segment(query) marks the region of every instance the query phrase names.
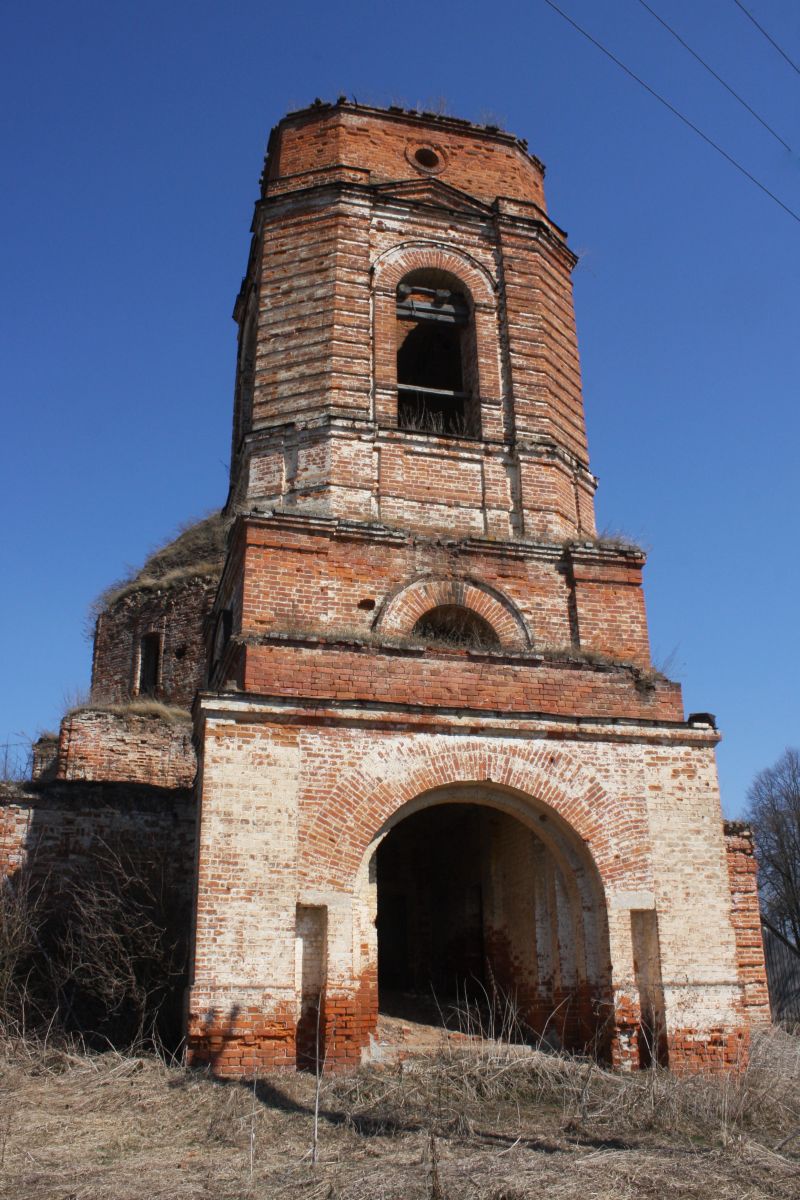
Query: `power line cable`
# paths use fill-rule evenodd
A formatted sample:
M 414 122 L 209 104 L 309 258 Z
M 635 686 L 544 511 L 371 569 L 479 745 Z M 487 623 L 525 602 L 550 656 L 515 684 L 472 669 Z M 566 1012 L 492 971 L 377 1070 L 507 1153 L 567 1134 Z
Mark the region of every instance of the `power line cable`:
M 748 179 L 790 216 L 800 224 L 800 215 L 789 207 L 717 143 L 706 134 L 667 100 L 653 89 L 604 46 L 579 25 L 551 0 L 544 0 L 544 2 L 643 88 Z
M 782 146 L 791 152 L 792 148 L 716 71 L 715 71 L 651 6 L 644 0 L 637 1 L 730 93 Z
M 800 67 L 790 58 L 776 41 L 756 19 L 750 11 L 738 0 L 733 1 L 739 7 L 762 34 L 786 61 L 799 75 L 800 73 Z

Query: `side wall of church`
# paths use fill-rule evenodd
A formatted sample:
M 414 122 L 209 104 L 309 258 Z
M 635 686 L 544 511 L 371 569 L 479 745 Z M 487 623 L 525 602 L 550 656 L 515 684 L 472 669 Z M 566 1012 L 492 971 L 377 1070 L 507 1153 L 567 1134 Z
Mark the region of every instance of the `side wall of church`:
M 43 876 L 52 872 L 56 877 L 71 870 L 79 870 L 94 848 L 104 844 L 112 848 L 123 846 L 134 855 L 159 853 L 169 856 L 172 876 L 178 881 L 182 903 L 190 898 L 193 886 L 196 833 L 196 804 L 191 789 L 107 782 L 74 782 L 52 781 L 40 784 L 0 784 L 0 876 L 10 876 L 26 866 Z
M 205 677 L 206 657 L 204 623 L 212 606 L 218 580 L 197 578 L 178 585 L 135 590 L 114 602 L 98 616 L 95 633 L 91 695 L 92 702 L 102 704 L 123 704 L 140 694 L 139 679 L 141 641 L 147 634 L 159 637 L 159 671 L 153 697 L 169 704 L 188 708 Z
M 108 781 L 153 784 L 166 788 L 191 788 L 196 774 L 196 757 L 189 720 L 172 719 L 97 709 L 87 709 L 68 714 L 62 722 L 58 746 L 55 777 L 62 780 Z

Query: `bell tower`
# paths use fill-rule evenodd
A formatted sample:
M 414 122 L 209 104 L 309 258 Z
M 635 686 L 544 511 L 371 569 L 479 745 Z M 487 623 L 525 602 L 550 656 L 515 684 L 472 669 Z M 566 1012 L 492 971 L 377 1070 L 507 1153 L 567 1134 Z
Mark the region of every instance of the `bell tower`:
M 318 107 L 285 119 L 271 134 L 249 265 L 235 309 L 240 342 L 231 483 L 238 503 L 390 525 L 481 536 L 566 539 L 594 534 L 593 479 L 589 473 L 570 279 L 575 259 L 545 209 L 542 164 L 513 136 L 451 119 L 430 120 L 398 111 L 380 112 L 345 104 Z
M 576 260 L 545 208 L 542 165 L 515 136 L 455 119 L 340 102 L 289 114 L 270 134 L 247 271 L 233 312 L 239 329 L 228 514 L 234 519 L 220 588 L 210 620 L 208 684 L 195 703 L 200 815 L 193 971 L 189 1002 L 189 1052 L 224 1074 L 313 1060 L 318 1028 L 329 1065 L 356 1063 L 375 1049 L 385 997 L 497 988 L 515 1001 L 523 1029 L 624 1063 L 733 1061 L 764 1003 L 746 992 L 739 973 L 740 931 L 733 923 L 714 758 L 718 735 L 707 713 L 684 719 L 680 689 L 651 668 L 638 548 L 596 537 L 570 277 Z

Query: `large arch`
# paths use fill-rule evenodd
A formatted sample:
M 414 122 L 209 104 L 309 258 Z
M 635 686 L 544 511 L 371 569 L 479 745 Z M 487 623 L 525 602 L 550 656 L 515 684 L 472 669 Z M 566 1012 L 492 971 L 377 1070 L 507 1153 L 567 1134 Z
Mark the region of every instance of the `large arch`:
M 358 974 L 376 977 L 375 1010 L 423 1020 L 435 995 L 436 1010 L 446 1014 L 454 1000 L 461 1011 L 469 996 L 491 1021 L 503 1020 L 514 1037 L 541 1037 L 574 1050 L 607 1052 L 612 990 L 608 923 L 603 884 L 586 846 L 549 807 L 512 790 L 486 783 L 445 785 L 415 796 L 386 820 L 366 849 L 354 886 L 354 941 L 361 948 Z
M 351 892 L 366 852 L 378 832 L 407 804 L 438 787 L 466 784 L 483 786 L 531 807 L 537 818 L 541 813 L 558 821 L 587 848 L 607 895 L 617 889 L 653 891 L 645 807 L 628 797 L 625 802 L 624 821 L 619 802 L 575 756 L 556 741 L 425 734 L 416 735 L 405 733 L 386 738 L 363 752 L 356 766 L 344 771 L 322 805 L 315 798 L 304 813 L 300 833 L 306 852 L 304 874 L 311 883 L 324 878 L 335 891 Z
M 474 804 L 515 819 L 548 857 L 560 878 L 564 901 L 558 921 L 567 953 L 581 970 L 573 970 L 567 986 L 529 986 L 523 997 L 529 1027 L 558 1026 L 563 1043 L 580 1050 L 593 1043 L 604 1054 L 611 1023 L 611 986 L 616 987 L 621 952 L 619 907 L 632 895 L 653 890 L 647 851 L 649 839 L 645 806 L 634 798 L 620 798 L 609 793 L 573 752 L 550 739 L 488 738 L 407 732 L 364 744 L 357 766 L 345 772 L 323 803 L 308 797 L 299 832 L 304 851 L 299 889 L 343 915 L 334 919 L 327 980 L 328 995 L 337 1012 L 348 1011 L 364 1047 L 377 1027 L 379 1002 L 375 851 L 398 824 L 431 806 Z
M 493 307 L 497 286 L 489 271 L 472 255 L 438 241 L 418 239 L 401 242 L 385 251 L 376 258 L 372 264 L 373 286 L 376 294 L 385 294 L 393 303 L 396 287 L 405 276 L 416 270 L 433 269 L 442 271 L 462 281 L 474 305 L 487 304 Z

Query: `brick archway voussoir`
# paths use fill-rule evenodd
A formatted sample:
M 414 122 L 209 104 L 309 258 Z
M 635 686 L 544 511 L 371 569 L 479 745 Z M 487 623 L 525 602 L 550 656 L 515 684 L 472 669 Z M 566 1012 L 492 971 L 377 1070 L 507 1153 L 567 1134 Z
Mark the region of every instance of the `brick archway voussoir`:
M 624 877 L 626 887 L 649 887 L 650 878 L 647 855 L 648 837 L 646 815 L 632 807 L 626 811 L 624 842 L 608 833 L 620 825 L 619 805 L 585 766 L 569 753 L 548 743 L 525 746 L 491 745 L 477 739 L 450 739 L 435 735 L 427 745 L 408 738 L 394 740 L 380 755 L 374 755 L 343 776 L 324 806 L 316 809 L 302 835 L 308 850 L 306 869 L 310 877 L 328 879 L 329 885 L 350 892 L 369 847 L 395 814 L 423 793 L 464 783 L 504 789 L 529 804 L 531 815 L 554 814 L 565 824 L 575 843 L 591 859 L 605 888 Z M 347 823 L 331 820 L 328 814 L 348 812 Z
M 373 281 L 376 290 L 394 293 L 401 280 L 412 271 L 420 269 L 435 269 L 444 271 L 458 278 L 469 290 L 474 304 L 493 304 L 496 285 L 489 272 L 470 255 L 438 242 L 419 241 L 412 243 L 405 243 L 385 251 L 373 264 Z
M 374 623 L 374 628 L 384 633 L 400 637 L 410 635 L 420 617 L 434 608 L 445 605 L 453 605 L 469 609 L 487 621 L 497 635 L 501 645 L 512 649 L 524 649 L 530 646 L 531 640 L 523 618 L 511 602 L 486 586 L 470 580 L 459 579 L 425 578 L 414 582 L 394 593 L 381 608 Z

